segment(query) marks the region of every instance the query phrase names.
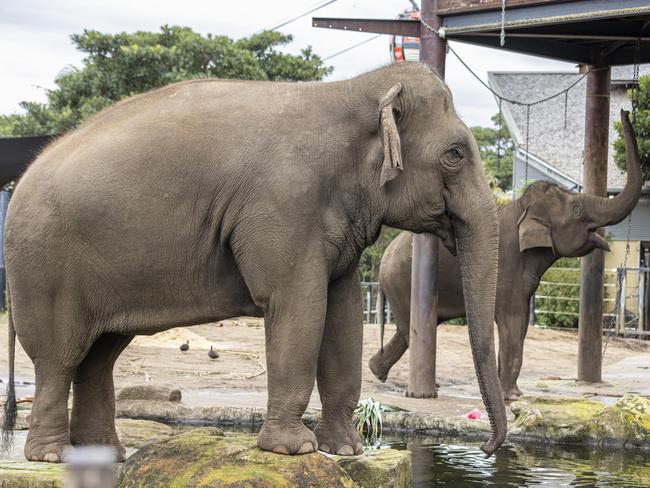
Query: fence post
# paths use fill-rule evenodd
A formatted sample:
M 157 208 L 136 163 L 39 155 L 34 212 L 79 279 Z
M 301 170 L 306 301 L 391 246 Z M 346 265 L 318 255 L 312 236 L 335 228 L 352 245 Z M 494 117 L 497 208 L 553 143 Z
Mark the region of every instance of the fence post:
M 645 309 L 643 301 L 643 297 L 645 296 L 645 274 L 639 268 L 638 274 L 637 305 L 638 314 L 637 331 L 643 331 L 646 319 L 645 314 Z
M 619 312 L 618 310 L 620 324 L 619 331 L 620 334 L 625 334 L 625 327 L 626 319 L 625 314 L 627 295 L 627 285 L 626 281 L 627 269 L 625 268 L 620 268 L 622 275 L 620 281 L 620 291 Z
M 532 295 L 530 299 L 529 316 L 529 325 L 535 325 L 535 308 L 536 290 Z
M 371 323 L 371 289 L 370 285 L 368 285 L 366 295 L 366 321 L 367 323 Z

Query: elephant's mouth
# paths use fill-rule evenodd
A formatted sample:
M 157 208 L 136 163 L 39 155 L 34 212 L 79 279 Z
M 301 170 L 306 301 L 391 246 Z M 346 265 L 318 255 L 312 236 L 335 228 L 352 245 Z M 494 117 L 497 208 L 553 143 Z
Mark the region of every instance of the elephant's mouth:
M 457 255 L 456 239 L 453 224 L 451 219 L 446 213 L 436 219 L 439 225 L 437 227 L 433 232 L 433 234 L 439 237 L 444 245 L 454 257 Z

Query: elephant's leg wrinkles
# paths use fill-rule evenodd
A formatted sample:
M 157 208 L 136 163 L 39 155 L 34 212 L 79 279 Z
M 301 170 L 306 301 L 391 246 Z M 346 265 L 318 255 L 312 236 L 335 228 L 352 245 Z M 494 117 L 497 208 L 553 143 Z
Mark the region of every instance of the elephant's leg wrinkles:
M 528 319 L 529 310 L 528 301 L 524 303 L 512 303 L 505 314 L 497 319 L 499 337 L 498 370 L 499 377 L 505 400 L 515 400 L 522 394 L 517 385 L 517 381 L 522 366 L 524 341 L 527 329 L 526 322 Z
M 265 317 L 265 324 L 268 389 L 267 417 L 258 436 L 257 444 L 261 449 L 283 454 L 302 454 L 315 451 L 318 447 L 315 435 L 302 423 L 302 416 L 309 402 L 315 381 L 317 360 L 323 332 L 327 291 L 327 278 L 325 274 L 316 273 L 313 268 L 302 273 L 297 271 L 295 276 L 300 276 L 288 285 L 278 287 L 271 294 Z
M 318 360 L 317 383 L 322 405 L 322 417 L 315 431 L 320 450 L 334 454 L 345 455 L 361 454 L 364 449 L 353 422 L 353 414 L 359 399 L 361 384 L 361 360 L 363 332 L 362 299 L 358 276 L 355 271 L 330 284 L 328 295 L 328 303 L 325 327 Z
M 24 450 L 25 457 L 31 461 L 61 462 L 63 458 L 63 451 L 70 446 L 68 426 L 68 413 L 67 404 L 71 381 L 74 373 L 73 369 L 57 369 L 55 361 L 39 359 L 35 362 L 36 384 L 35 398 L 31 413 L 29 430 Z
M 73 445 L 102 445 L 114 447 L 118 460 L 124 460 L 125 450 L 119 440 L 115 427 L 115 402 L 113 378 L 113 371 L 114 363 L 133 337 L 114 334 L 104 334 L 94 343 L 85 359 L 78 367 L 73 382 L 73 406 L 70 423 L 70 440 Z

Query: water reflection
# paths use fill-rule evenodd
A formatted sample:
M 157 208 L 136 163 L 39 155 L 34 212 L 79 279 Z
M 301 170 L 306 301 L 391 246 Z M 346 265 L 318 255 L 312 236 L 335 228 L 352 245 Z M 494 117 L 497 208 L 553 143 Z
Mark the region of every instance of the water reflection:
M 411 449 L 413 458 L 414 487 L 451 487 L 458 488 L 495 487 L 513 488 L 526 487 L 650 487 L 650 453 L 622 449 L 618 450 L 597 450 L 593 448 L 573 448 L 553 446 L 508 445 L 502 447 L 491 459 L 486 459 L 476 443 L 459 444 L 457 440 L 433 439 L 420 439 L 414 440 L 395 438 L 389 441 L 393 447 Z

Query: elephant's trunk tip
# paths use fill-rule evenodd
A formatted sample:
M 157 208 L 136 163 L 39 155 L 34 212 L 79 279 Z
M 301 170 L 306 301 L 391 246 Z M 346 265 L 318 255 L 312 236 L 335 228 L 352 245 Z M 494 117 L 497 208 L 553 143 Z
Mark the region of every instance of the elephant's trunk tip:
M 487 458 L 491 457 L 494 453 L 503 443 L 505 439 L 505 434 L 501 435 L 502 434 L 497 434 L 497 436 L 491 436 L 487 441 L 480 444 L 479 448 L 485 453 L 485 457 Z

